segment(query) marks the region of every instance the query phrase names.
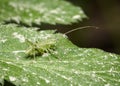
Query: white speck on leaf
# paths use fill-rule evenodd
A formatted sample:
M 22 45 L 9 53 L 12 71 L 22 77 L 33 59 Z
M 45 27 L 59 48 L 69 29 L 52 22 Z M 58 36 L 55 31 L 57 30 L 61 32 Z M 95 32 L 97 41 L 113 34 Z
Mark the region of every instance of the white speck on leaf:
M 45 57 L 49 56 L 49 53 L 45 53 L 41 56 Z
M 105 54 L 104 59 L 108 59 L 108 55 L 107 57 Z
M 109 82 L 108 84 L 103 85 L 105 86 L 110 86 Z
M 11 18 L 16 21 L 18 23 L 20 23 L 20 17 L 18 16 L 13 17 Z
M 50 83 L 51 82 L 47 79 L 43 77 L 40 76 L 38 77 L 44 79 L 46 83 Z
M 111 54 L 111 52 L 109 55 L 114 58 L 117 59 L 119 58 L 114 54 Z
M 6 68 L 4 68 L 1 70 L 8 71 L 8 69 Z
M 88 65 L 88 63 L 86 62 L 82 63 L 85 65 Z
M 58 54 L 58 51 L 56 51 L 52 53 L 57 54 Z
M 37 74 L 33 72 L 32 74 L 35 75 Z
M 82 16 L 78 15 L 76 15 L 71 18 L 73 19 L 78 19 Z
M 73 86 L 73 84 L 70 84 L 70 86 Z
M 13 35 L 16 39 L 17 37 L 21 43 L 25 42 L 25 37 L 22 35 L 16 32 L 14 32 Z
M 96 77 L 96 74 L 94 73 L 92 73 L 92 77 Z
M 79 71 L 74 71 L 75 74 L 79 74 Z
M 22 81 L 24 82 L 28 82 L 28 79 L 27 78 L 23 78 Z
M 15 8 L 17 7 L 16 3 L 10 2 L 9 5 Z
M 42 19 L 38 18 L 33 21 L 37 24 L 40 24 L 41 20 Z
M 25 52 L 25 50 L 20 50 L 16 51 L 12 51 L 12 53 L 16 54 L 15 55 L 21 52 Z
M 12 62 L 5 62 L 8 64 L 12 64 Z
M 10 76 L 9 77 L 10 81 L 15 81 L 16 79 L 16 77 Z
M 37 82 L 38 85 L 41 85 L 39 84 L 41 83 Z
M 56 20 L 63 22 L 65 21 L 61 18 L 56 18 Z
M 7 40 L 8 39 L 1 39 L 0 42 L 5 43 Z
M 46 79 L 45 78 L 46 83 L 50 83 L 50 81 Z
M 109 71 L 110 72 L 112 72 L 114 69 L 114 67 L 111 67 Z
M 50 13 L 57 14 L 59 13 L 58 10 L 51 10 Z

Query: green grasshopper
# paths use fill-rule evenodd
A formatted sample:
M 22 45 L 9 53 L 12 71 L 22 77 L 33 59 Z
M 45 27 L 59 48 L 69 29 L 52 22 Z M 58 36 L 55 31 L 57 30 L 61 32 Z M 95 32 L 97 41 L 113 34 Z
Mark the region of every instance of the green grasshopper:
M 29 39 L 25 39 L 26 41 L 29 45 L 29 46 L 25 53 L 29 56 L 36 58 L 34 57 L 36 56 L 40 56 L 46 53 L 54 54 L 53 53 L 53 52 L 56 48 L 57 39 L 46 39 L 43 41 L 37 40 L 34 42 L 30 41 Z M 90 27 L 94 28 L 98 28 L 97 27 L 91 26 L 87 26 L 83 27 L 80 27 L 69 31 L 63 34 L 65 34 L 66 35 L 77 30 L 87 28 L 92 28 Z
M 29 45 L 29 46 L 25 53 L 29 56 L 33 56 L 35 59 L 35 56 L 40 56 L 44 54 L 45 53 L 50 53 L 54 50 L 56 46 L 55 46 L 56 44 L 56 40 L 51 40 L 53 39 L 49 40 L 47 40 L 41 41 L 37 40 L 34 42 L 29 41 L 31 40 L 25 39 L 26 41 Z

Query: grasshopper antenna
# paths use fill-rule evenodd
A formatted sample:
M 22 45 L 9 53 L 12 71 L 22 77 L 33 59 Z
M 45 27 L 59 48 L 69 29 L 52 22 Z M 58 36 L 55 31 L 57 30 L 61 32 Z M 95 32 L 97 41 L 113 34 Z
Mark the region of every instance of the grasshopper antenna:
M 86 26 L 82 27 L 79 27 L 75 29 L 73 29 L 64 33 L 66 35 L 72 32 L 82 29 L 93 28 L 98 29 L 98 27 L 94 26 Z

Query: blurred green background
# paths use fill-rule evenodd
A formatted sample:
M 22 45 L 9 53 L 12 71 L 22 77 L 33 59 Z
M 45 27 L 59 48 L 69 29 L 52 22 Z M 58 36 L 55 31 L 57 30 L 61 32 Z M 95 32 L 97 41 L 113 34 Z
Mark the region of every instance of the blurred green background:
M 99 27 L 99 29 L 91 28 L 79 30 L 75 32 L 68 34 L 69 39 L 75 44 L 80 47 L 87 48 L 98 48 L 102 49 L 106 51 L 120 54 L 120 0 L 66 0 L 68 1 L 76 6 L 78 6 L 82 7 L 82 8 L 88 17 L 88 19 L 84 19 L 82 22 L 80 21 L 71 25 L 58 25 L 60 24 L 54 25 L 50 25 L 43 23 L 41 26 L 41 28 L 58 29 L 58 32 L 60 32 L 64 33 L 72 29 L 73 29 L 84 26 L 94 26 Z

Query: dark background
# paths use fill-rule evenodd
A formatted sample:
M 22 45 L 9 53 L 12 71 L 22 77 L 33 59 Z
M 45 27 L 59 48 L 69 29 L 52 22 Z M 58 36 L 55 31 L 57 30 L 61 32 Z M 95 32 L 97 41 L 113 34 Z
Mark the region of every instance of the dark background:
M 84 26 L 92 25 L 95 26 L 99 27 L 99 29 L 85 29 L 77 31 L 68 35 L 74 44 L 75 44 L 81 47 L 91 47 L 100 48 L 106 51 L 112 52 L 120 54 L 120 0 L 66 0 L 77 6 L 83 7 L 82 8 L 86 14 L 89 18 L 90 19 L 85 19 L 81 22 L 73 24 L 72 27 L 73 28 Z

